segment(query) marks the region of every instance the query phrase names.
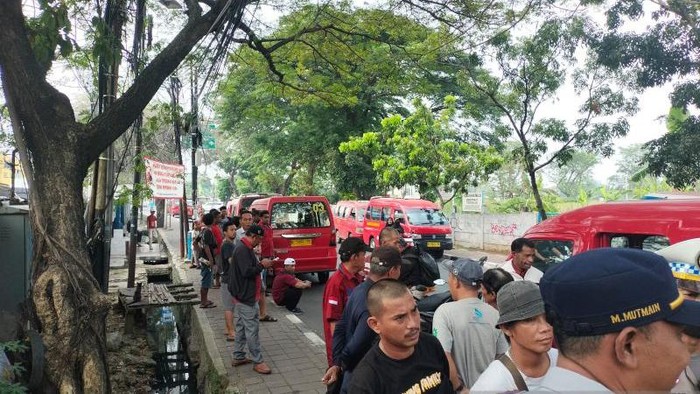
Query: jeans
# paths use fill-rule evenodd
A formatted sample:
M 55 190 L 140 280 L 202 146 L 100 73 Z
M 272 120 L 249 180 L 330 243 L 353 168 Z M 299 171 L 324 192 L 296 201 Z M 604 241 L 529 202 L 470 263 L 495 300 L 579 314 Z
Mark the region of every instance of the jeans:
M 263 362 L 259 340 L 259 306 L 257 301 L 252 307 L 239 302 L 235 304 L 235 339 L 233 349 L 233 358 L 236 360 L 242 360 L 246 357 L 245 346 L 247 344 L 251 360 L 256 364 Z

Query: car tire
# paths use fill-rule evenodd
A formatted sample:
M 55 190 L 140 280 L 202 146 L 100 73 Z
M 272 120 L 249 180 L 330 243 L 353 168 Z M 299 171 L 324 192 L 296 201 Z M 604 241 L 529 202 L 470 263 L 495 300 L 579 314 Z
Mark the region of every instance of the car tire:
M 317 272 L 317 274 L 318 280 L 320 284 L 325 284 L 327 281 L 329 277 L 329 272 L 327 271 L 323 271 L 321 272 Z

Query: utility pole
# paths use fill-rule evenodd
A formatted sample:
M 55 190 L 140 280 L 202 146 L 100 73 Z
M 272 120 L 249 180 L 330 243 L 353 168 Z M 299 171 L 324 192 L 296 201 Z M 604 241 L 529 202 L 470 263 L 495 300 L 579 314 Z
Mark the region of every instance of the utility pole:
M 172 115 L 174 124 L 176 152 L 178 159 L 178 164 L 183 165 L 183 160 L 181 146 L 181 140 L 180 119 L 178 111 L 179 103 L 179 95 L 182 85 L 177 76 L 173 75 L 170 78 L 170 87 L 169 92 L 171 97 Z M 186 188 L 183 184 L 183 195 L 179 202 L 180 210 L 180 256 L 181 258 L 185 257 L 185 236 L 188 231 L 188 220 L 186 198 Z
M 192 144 L 192 150 L 191 154 L 192 166 L 192 202 L 194 207 L 197 207 L 197 192 L 198 172 L 198 168 L 196 164 L 196 151 L 199 146 L 201 146 L 202 139 L 202 135 L 199 129 L 198 100 L 198 90 L 197 86 L 198 82 L 196 70 L 191 68 L 191 105 L 192 111 L 190 132 L 191 130 Z
M 140 167 L 143 161 L 141 149 L 142 149 L 142 136 L 141 129 L 143 117 L 141 113 L 134 123 L 136 138 L 134 158 L 135 162 L 134 168 L 132 198 L 132 205 L 128 265 L 127 288 L 132 288 L 135 284 L 136 251 L 138 242 L 140 241 L 137 228 L 139 208 L 141 204 L 141 193 L 140 189 L 141 177 Z M 141 50 L 143 46 L 144 35 L 145 11 L 145 0 L 137 0 L 137 6 L 135 22 L 135 29 L 132 53 L 132 69 L 136 78 L 140 71 Z

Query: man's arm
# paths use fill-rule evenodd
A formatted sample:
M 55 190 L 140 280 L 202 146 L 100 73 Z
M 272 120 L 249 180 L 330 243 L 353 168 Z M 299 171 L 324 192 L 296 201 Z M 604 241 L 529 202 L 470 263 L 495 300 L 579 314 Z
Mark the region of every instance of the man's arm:
M 436 311 L 433 317 L 433 334 L 439 341 L 442 347 L 448 362 L 449 368 L 449 377 L 453 387 L 455 389 L 459 388 L 462 384 L 456 365 L 452 356 L 453 339 L 451 331 L 447 321 L 446 310 L 442 304 Z
M 353 370 L 371 347 L 376 336 L 375 332 L 370 329 L 367 323 L 369 315 L 368 311 L 364 310 L 359 316 L 356 327 L 351 338 L 350 338 L 340 356 L 340 364 L 344 369 Z
M 297 279 L 295 279 L 294 287 L 297 288 L 302 289 L 309 288 L 311 287 L 311 283 L 308 281 L 304 281 Z

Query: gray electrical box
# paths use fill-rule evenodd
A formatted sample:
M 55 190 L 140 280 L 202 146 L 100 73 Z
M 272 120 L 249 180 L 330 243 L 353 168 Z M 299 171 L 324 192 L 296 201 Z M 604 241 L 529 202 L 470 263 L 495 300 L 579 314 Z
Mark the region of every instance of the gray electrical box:
M 32 236 L 28 206 L 0 206 L 0 341 L 11 339 L 16 329 L 21 305 L 29 295 L 31 280 Z

